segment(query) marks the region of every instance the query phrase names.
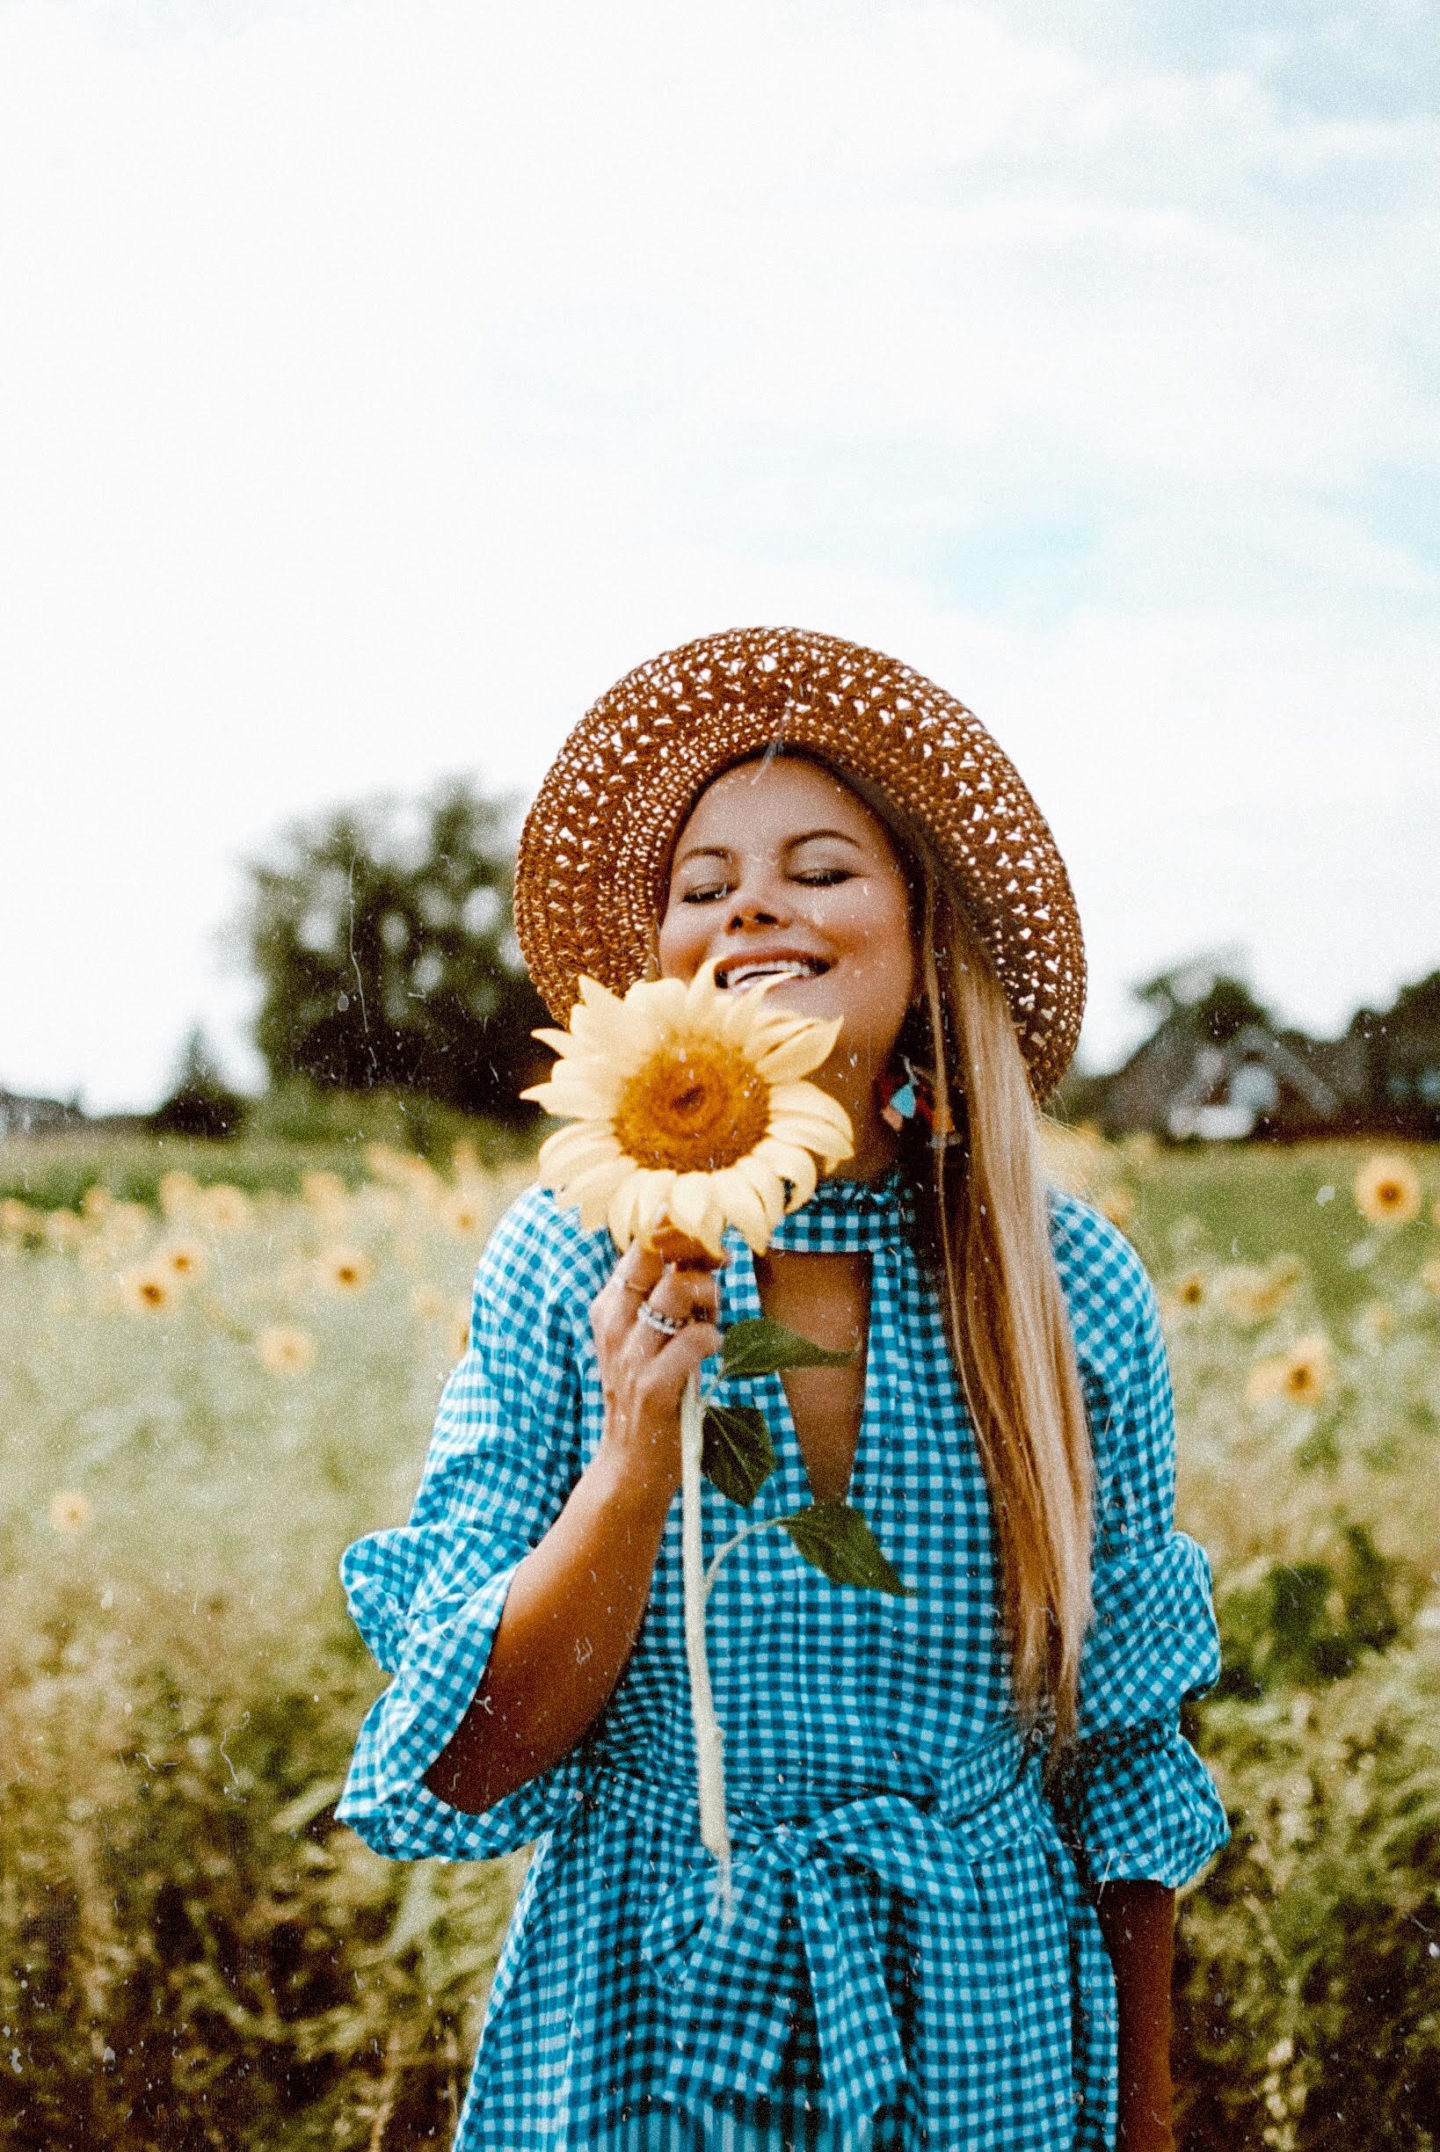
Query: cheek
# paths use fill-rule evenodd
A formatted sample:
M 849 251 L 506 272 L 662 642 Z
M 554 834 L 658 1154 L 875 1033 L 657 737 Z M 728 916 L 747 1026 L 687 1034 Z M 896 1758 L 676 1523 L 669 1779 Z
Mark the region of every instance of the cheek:
M 677 905 L 668 908 L 659 925 L 657 940 L 658 957 L 662 976 L 682 976 L 696 968 L 703 953 L 704 935 L 703 920 L 685 907 Z

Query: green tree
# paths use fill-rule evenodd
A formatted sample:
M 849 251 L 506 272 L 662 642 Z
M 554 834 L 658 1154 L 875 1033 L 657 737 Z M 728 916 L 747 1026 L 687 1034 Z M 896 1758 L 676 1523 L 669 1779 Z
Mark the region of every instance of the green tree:
M 1163 1022 L 1182 1015 L 1194 1033 L 1223 1046 L 1250 1024 L 1271 1028 L 1274 1020 L 1270 1011 L 1256 999 L 1246 982 L 1225 966 L 1238 962 L 1240 953 L 1228 950 L 1213 958 L 1200 957 L 1161 973 L 1133 989 L 1135 998 Z
M 547 1015 L 524 971 L 511 922 L 512 847 L 509 809 L 453 779 L 412 810 L 392 799 L 339 809 L 284 832 L 272 857 L 250 863 L 251 896 L 242 927 L 251 962 L 265 989 L 254 1036 L 274 1082 L 297 1078 L 356 1092 L 380 1088 L 414 1092 L 516 1123 L 531 1113 L 516 1097 L 549 1063 L 529 1034 Z
M 226 1083 L 202 1030 L 198 1025 L 189 1032 L 177 1069 L 172 1090 L 160 1106 L 149 1117 L 150 1127 L 160 1134 L 217 1139 L 238 1135 L 244 1124 L 248 1102 Z

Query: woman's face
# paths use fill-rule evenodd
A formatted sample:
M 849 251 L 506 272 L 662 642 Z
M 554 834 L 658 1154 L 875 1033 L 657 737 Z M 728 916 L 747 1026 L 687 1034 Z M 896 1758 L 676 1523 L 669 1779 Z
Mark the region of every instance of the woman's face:
M 858 1140 L 853 1170 L 864 1170 L 876 1145 L 889 1152 L 874 1096 L 874 1081 L 889 1060 L 913 994 L 915 967 L 908 888 L 896 848 L 883 824 L 841 781 L 813 762 L 783 756 L 739 765 L 714 781 L 698 799 L 677 840 L 658 944 L 661 974 L 688 979 L 709 959 L 717 960 L 716 982 L 731 992 L 777 976 L 767 999 L 805 1016 L 842 1019 L 841 1035 L 820 1079 L 849 1109 Z

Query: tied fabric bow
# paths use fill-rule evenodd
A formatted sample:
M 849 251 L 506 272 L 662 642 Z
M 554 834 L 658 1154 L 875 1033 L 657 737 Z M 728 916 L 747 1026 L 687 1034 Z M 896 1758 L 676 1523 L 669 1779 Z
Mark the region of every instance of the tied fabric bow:
M 946 1925 L 978 1910 L 977 1891 L 954 1831 L 901 1795 L 882 1793 L 845 1804 L 806 1824 L 785 1824 L 741 1838 L 735 1850 L 732 1909 L 726 1915 L 708 1868 L 688 1874 L 663 1897 L 645 1930 L 646 1956 L 672 2003 L 677 2034 L 667 2093 L 682 2106 L 715 2105 L 717 2096 L 763 2094 L 776 2078 L 807 1970 L 819 2038 L 825 2111 L 844 2131 L 855 2131 L 898 2096 L 907 2065 L 887 1986 L 868 1873 L 912 1901 L 928 1933 L 914 1937 L 919 1948 L 935 1948 Z M 786 1929 L 792 1901 L 799 1932 L 799 1948 Z

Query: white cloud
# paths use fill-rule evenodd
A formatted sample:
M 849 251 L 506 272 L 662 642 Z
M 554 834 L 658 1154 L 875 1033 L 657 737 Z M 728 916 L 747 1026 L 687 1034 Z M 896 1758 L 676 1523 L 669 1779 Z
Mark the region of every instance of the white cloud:
M 654 0 L 479 10 L 455 0 L 125 11 L 31 3 L 0 16 L 0 280 L 8 321 L 0 362 L 0 693 L 14 728 L 0 954 L 0 1078 L 113 1100 L 154 1095 L 193 1011 L 233 1028 L 241 989 L 215 977 L 212 932 L 238 895 L 237 857 L 296 811 L 466 767 L 528 790 L 575 712 L 624 667 L 681 636 L 748 618 L 792 618 L 878 642 L 936 673 L 993 718 L 1074 854 L 1096 957 L 1096 1040 L 1123 1035 L 1123 981 L 1198 944 L 1243 937 L 1276 999 L 1312 1019 L 1437 958 L 1429 827 L 1440 804 L 1433 731 L 1435 532 L 1420 504 L 1437 459 L 1432 119 L 1395 99 L 1324 110 L 1287 89 L 1282 58 L 1232 37 L 1199 59 L 1144 22 L 1085 47 L 1076 22 L 990 7 L 775 3 L 682 11 Z M 1328 923 L 1339 858 L 1361 877 Z

